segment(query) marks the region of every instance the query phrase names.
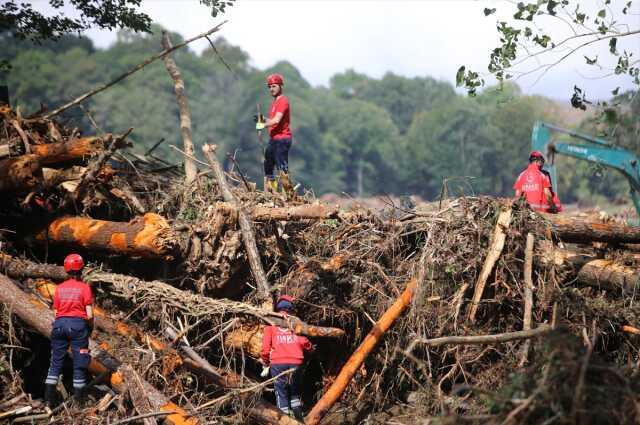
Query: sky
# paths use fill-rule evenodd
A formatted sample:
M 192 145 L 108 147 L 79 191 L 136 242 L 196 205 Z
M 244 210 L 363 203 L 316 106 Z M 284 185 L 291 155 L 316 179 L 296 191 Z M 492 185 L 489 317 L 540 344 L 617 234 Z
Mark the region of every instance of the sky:
M 422 0 L 237 0 L 222 17 L 212 18 L 208 9 L 196 0 L 143 0 L 141 9 L 157 23 L 188 38 L 202 32 L 227 19 L 219 34 L 248 53 L 254 66 L 264 69 L 283 59 L 291 62 L 312 85 L 327 85 L 332 75 L 351 69 L 378 79 L 388 72 L 408 77 L 429 76 L 454 83 L 456 71 L 462 65 L 485 74 L 490 51 L 497 45 L 498 37 L 495 26 L 498 19 L 509 19 L 513 12 L 515 2 L 500 1 Z M 519 79 L 518 83 L 525 93 L 540 94 L 565 101 L 570 96 L 574 83 L 585 89 L 588 97 L 606 99 L 614 87 L 632 88 L 630 79 L 619 76 L 599 77 L 610 72 L 584 66 L 584 56 L 606 58 L 609 44 L 601 42 L 574 54 L 537 80 L 538 74 Z M 115 32 L 92 30 L 87 33 L 99 47 L 106 47 L 115 41 Z M 568 29 L 559 19 L 541 23 L 543 28 L 558 36 L 568 35 Z M 634 40 L 619 40 L 618 48 L 631 50 L 636 57 L 640 56 L 640 43 L 637 35 Z M 580 0 L 581 7 L 592 12 L 601 9 L 601 0 Z M 626 17 L 628 25 L 640 29 L 640 9 L 634 16 Z M 200 51 L 208 46 L 207 40 L 191 44 L 193 50 Z M 497 8 L 496 14 L 484 17 L 484 7 Z M 538 66 L 531 61 L 522 70 L 528 70 Z M 36 0 L 34 4 L 46 7 L 46 0 Z M 543 58 L 540 64 L 552 62 L 553 57 Z

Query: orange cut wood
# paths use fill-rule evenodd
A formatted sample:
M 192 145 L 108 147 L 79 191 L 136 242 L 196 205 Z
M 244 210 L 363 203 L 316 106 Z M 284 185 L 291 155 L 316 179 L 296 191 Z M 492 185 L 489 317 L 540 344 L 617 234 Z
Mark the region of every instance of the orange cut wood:
M 90 250 L 101 250 L 119 254 L 155 258 L 171 257 L 174 253 L 178 244 L 177 238 L 164 218 L 154 213 L 147 213 L 128 222 L 115 222 L 91 219 L 84 217 L 63 217 L 52 221 L 46 230 L 37 235 L 36 240 L 80 246 Z

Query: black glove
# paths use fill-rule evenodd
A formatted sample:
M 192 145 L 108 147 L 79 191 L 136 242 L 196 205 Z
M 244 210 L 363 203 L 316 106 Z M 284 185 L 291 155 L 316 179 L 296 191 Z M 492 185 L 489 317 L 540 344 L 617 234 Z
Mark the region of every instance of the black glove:
M 549 207 L 549 213 L 555 214 L 558 213 L 558 209 L 554 202 Z

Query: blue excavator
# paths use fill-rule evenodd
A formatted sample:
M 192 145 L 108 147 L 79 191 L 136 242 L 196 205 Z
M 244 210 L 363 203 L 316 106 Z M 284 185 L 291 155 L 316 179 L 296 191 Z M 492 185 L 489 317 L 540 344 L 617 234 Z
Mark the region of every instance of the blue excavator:
M 556 154 L 560 154 L 587 161 L 618 170 L 625 176 L 629 183 L 630 189 L 630 194 L 639 218 L 640 218 L 640 158 L 631 152 L 602 139 L 566 129 L 541 121 L 536 121 L 532 133 L 532 150 L 537 150 L 543 153 L 547 159 L 544 169 L 549 172 L 554 190 L 557 188 L 557 176 L 554 164 L 554 158 Z M 576 143 L 553 139 L 555 134 L 566 135 L 581 141 Z

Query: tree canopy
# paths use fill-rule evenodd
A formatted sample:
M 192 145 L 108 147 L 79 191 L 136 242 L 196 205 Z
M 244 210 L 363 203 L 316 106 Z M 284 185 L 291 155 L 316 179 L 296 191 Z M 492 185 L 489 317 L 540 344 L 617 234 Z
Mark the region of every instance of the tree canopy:
M 523 95 L 516 84 L 505 84 L 501 91 L 492 86 L 471 97 L 456 94 L 451 84 L 425 76 L 410 79 L 389 73 L 378 80 L 351 70 L 333 76 L 328 87 L 313 87 L 292 63 L 280 62 L 267 69 L 255 69 L 247 52 L 220 37 L 213 41 L 216 50 L 209 48 L 198 54 L 186 47 L 174 53 L 184 78 L 192 115 L 194 141 L 199 145 L 209 140 L 219 145 L 220 158 L 228 168 L 232 165 L 226 154 L 234 156 L 244 173 L 251 179 L 261 180 L 262 148 L 256 136 L 252 118 L 259 106 L 265 113 L 271 102 L 264 79 L 269 72 L 279 72 L 285 76 L 285 94 L 290 98 L 294 139 L 291 155 L 292 176 L 298 183 L 319 195 L 330 192 L 356 195 L 415 194 L 430 200 L 438 198 L 445 187 L 448 193 L 489 194 L 511 197 L 513 181 L 526 165 L 532 127 L 535 119 L 544 119 L 565 127 L 575 127 L 581 123 L 582 130 L 600 133 L 614 130 L 587 113 L 573 111 L 545 97 Z M 11 61 L 13 68 L 6 76 L 14 105 L 26 116 L 39 110 L 42 103 L 53 108 L 122 73 L 160 49 L 160 27 L 150 26 L 150 33 L 121 30 L 115 43 L 107 49 L 96 49 L 87 38 L 64 35 L 55 43 L 47 42 L 37 46 L 28 41 L 13 40 L 0 58 Z M 69 109 L 62 117 L 88 133 L 105 131 L 118 132 L 133 126 L 134 151 L 142 153 L 161 139 L 165 140 L 154 153 L 173 163 L 181 162 L 183 158 L 169 146 L 180 144 L 178 112 L 172 82 L 161 63 L 156 63 L 83 103 L 83 108 Z M 624 183 L 606 172 L 597 189 L 592 185 L 596 175 L 588 165 L 568 163 L 561 171 L 559 195 L 568 201 L 597 199 L 595 192 L 610 198 L 627 195 Z M 638 134 L 638 99 L 624 92 L 611 100 L 628 106 L 620 114 L 614 140 L 623 144 Z M 175 43 L 183 39 L 177 34 L 170 34 Z M 90 115 L 100 128 L 94 128 L 86 113 Z M 575 118 L 576 112 L 590 118 Z M 12 37 L 5 33 L 0 38 Z

